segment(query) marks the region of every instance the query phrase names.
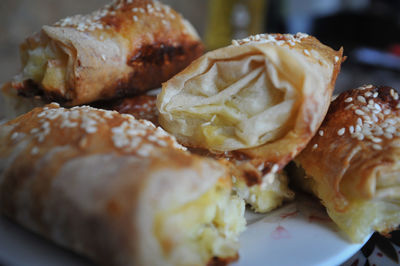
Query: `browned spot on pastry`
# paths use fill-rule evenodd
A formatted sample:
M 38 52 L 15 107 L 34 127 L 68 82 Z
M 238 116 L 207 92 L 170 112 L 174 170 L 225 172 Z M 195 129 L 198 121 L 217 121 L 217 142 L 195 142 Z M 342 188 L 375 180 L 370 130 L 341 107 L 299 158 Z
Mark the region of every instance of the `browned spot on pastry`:
M 239 255 L 237 253 L 236 256 L 231 257 L 227 258 L 223 258 L 215 257 L 211 258 L 209 262 L 208 261 L 207 266 L 223 266 L 227 265 L 232 262 L 237 261 L 239 259 Z
M 119 204 L 115 200 L 111 200 L 107 203 L 106 207 L 107 209 L 107 213 L 111 215 L 112 216 L 119 216 L 121 213 L 121 208 Z
M 243 172 L 245 180 L 247 185 L 250 186 L 256 185 L 261 183 L 262 179 L 260 173 L 258 171 L 254 170 L 246 170 Z

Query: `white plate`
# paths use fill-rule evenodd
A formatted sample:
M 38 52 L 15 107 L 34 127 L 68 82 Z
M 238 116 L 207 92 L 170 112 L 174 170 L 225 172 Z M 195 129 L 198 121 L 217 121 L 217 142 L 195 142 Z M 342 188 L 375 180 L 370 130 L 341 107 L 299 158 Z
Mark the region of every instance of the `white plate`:
M 247 211 L 246 216 L 248 223 L 248 228 L 242 235 L 240 239 L 240 258 L 233 266 L 264 265 L 339 265 L 349 258 L 361 248 L 363 244 L 351 244 L 327 216 L 320 204 L 305 196 L 300 196 L 292 203 L 286 205 L 266 215 L 256 214 Z M 83 266 L 92 265 L 89 261 L 57 246 L 19 227 L 4 217 L 0 217 L 0 264 L 10 265 L 51 266 Z

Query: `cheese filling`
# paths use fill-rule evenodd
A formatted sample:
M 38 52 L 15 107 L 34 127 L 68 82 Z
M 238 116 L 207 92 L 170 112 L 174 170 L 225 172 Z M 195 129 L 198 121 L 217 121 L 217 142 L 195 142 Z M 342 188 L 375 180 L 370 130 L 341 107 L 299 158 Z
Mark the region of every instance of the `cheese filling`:
M 236 196 L 231 196 L 230 189 L 217 184 L 215 187 L 196 200 L 178 208 L 158 215 L 154 228 L 155 234 L 159 239 L 164 254 L 173 264 L 180 265 L 204 265 L 214 257 L 227 258 L 236 258 L 238 247 L 238 236 L 245 228 L 245 222 L 244 214 L 245 206 L 243 201 Z
M 40 45 L 32 49 L 27 49 L 22 57 L 25 58 L 23 65 L 23 69 L 19 79 L 22 79 L 19 81 L 31 80 L 46 92 L 64 95 L 66 91 L 66 72 L 68 60 L 68 56 L 57 47 L 51 43 L 48 43 L 42 46 Z

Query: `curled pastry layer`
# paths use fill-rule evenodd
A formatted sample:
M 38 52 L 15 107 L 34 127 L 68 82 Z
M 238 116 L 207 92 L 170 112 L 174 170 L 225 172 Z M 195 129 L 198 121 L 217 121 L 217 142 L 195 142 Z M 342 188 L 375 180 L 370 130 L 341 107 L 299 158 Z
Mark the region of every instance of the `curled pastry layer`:
M 190 154 L 171 136 L 161 129 L 144 120 L 135 120 L 132 116 L 88 107 L 61 108 L 54 103 L 43 108 L 36 108 L 32 111 L 0 126 L 0 211 L 17 222 L 63 246 L 87 256 L 102 265 L 204 265 L 219 258 L 223 260 L 237 259 L 238 235 L 245 229 L 244 202 L 232 193 L 231 181 L 225 167 L 215 161 Z
M 239 175 L 242 180 L 247 180 L 249 176 L 257 181 L 252 184 L 274 184 L 268 180 L 278 178 L 276 174 L 296 155 L 302 150 L 315 133 L 327 112 L 336 78 L 339 72 L 342 59 L 342 50 L 336 51 L 322 44 L 314 37 L 299 33 L 295 35 L 285 34 L 263 34 L 236 41 L 232 45 L 208 53 L 196 60 L 185 69 L 164 84 L 157 100 L 157 106 L 160 113 L 159 121 L 163 128 L 174 135 L 180 143 L 189 147 L 204 149 L 217 154 L 231 154 L 231 161 L 239 170 Z M 272 179 L 269 175 L 276 175 Z
M 157 1 L 147 0 L 139 0 L 133 1 L 119 0 L 88 15 L 78 15 L 63 19 L 51 26 L 43 26 L 40 32 L 29 37 L 21 46 L 22 72 L 14 79 L 13 86 L 24 96 L 41 95 L 48 99 L 58 101 L 68 105 L 75 105 L 92 102 L 97 100 L 114 98 L 122 96 L 136 94 L 159 86 L 187 65 L 202 53 L 203 47 L 193 27 L 179 14 L 167 6 Z
M 338 226 L 348 234 L 353 241 L 362 242 L 373 230 L 386 233 L 397 227 L 400 222 L 400 192 L 399 175 L 400 167 L 398 162 L 400 154 L 400 103 L 398 94 L 394 89 L 387 87 L 377 87 L 369 85 L 341 93 L 332 103 L 327 115 L 317 134 L 295 160 L 298 166 L 297 175 L 302 186 L 311 190 L 321 199 L 331 217 Z

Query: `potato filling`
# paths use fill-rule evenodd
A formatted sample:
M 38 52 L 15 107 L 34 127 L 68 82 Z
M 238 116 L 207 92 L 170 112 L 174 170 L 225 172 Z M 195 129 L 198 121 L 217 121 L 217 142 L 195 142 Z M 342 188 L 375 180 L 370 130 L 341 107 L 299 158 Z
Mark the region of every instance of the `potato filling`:
M 24 55 L 23 70 L 20 77 L 20 81 L 31 80 L 41 88 L 47 92 L 54 93 L 61 95 L 64 95 L 66 90 L 66 68 L 68 61 L 68 56 L 57 47 L 50 42 L 44 45 L 39 45 L 34 48 L 26 50 Z
M 229 188 L 217 184 L 215 187 L 196 200 L 178 208 L 158 215 L 154 226 L 155 234 L 159 240 L 163 251 L 166 257 L 172 262 L 177 265 L 205 265 L 212 257 L 216 256 L 222 258 L 233 258 L 237 255 L 238 245 L 238 236 L 245 228 L 244 210 L 245 210 L 244 202 L 236 196 L 232 196 Z M 172 236 L 170 232 L 178 232 Z

